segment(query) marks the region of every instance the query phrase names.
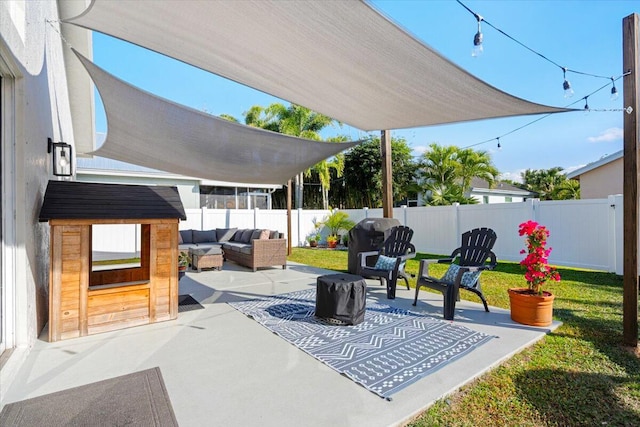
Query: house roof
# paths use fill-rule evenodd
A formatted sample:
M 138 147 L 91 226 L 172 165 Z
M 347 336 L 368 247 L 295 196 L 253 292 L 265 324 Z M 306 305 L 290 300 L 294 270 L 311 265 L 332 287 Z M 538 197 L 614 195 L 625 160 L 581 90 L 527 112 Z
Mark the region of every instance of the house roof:
M 186 221 L 186 214 L 176 187 L 88 183 L 75 181 L 49 181 L 45 194 L 39 217 L 39 222 L 44 222 L 54 219 L 163 219 L 178 218 Z
M 483 191 L 498 193 L 510 194 L 522 196 L 535 196 L 536 193 L 520 188 L 505 182 L 497 181 L 492 188 L 487 181 L 476 177 L 474 177 L 471 182 L 472 191 Z
M 590 163 L 583 167 L 575 170 L 567 174 L 567 179 L 578 179 L 580 175 L 584 174 L 602 166 L 612 162 L 619 159 L 623 157 L 623 149 L 610 155 L 606 155 L 602 157 L 598 160 L 594 162 Z

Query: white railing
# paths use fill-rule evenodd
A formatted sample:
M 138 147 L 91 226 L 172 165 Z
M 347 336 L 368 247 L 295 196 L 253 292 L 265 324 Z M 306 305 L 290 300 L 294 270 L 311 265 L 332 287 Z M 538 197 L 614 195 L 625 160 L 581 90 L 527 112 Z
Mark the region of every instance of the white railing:
M 524 239 L 518 235 L 518 224 L 532 218 L 550 229 L 549 246 L 553 248 L 549 261 L 553 264 L 607 271 L 622 274 L 622 211 L 622 195 L 617 195 L 604 199 L 596 199 L 561 201 L 540 201 L 535 199 L 519 203 L 511 203 L 430 207 L 393 208 L 393 217 L 414 230 L 413 242 L 419 252 L 437 254 L 448 254 L 459 245 L 460 236 L 464 231 L 478 227 L 488 227 L 494 229 L 499 237 L 493 251 L 500 260 L 518 261 L 523 258 L 519 251 L 524 247 Z M 286 210 L 235 210 L 202 208 L 186 210 L 187 220 L 180 223 L 179 229 L 248 228 L 259 228 L 276 230 L 287 234 Z M 293 246 L 305 246 L 307 236 L 315 234 L 315 223 L 321 221 L 330 212 L 323 210 L 299 210 L 292 210 L 292 234 L 291 239 Z M 138 244 L 127 240 L 136 237 L 134 233 L 118 234 L 119 247 L 112 238 L 106 237 L 108 249 L 94 246 L 94 250 L 125 252 Z M 345 209 L 352 221 L 357 223 L 363 219 L 382 217 L 382 209 Z M 326 237 L 327 231 L 321 229 L 321 234 Z M 94 231 L 94 241 L 100 240 Z M 117 235 L 111 229 L 111 237 Z

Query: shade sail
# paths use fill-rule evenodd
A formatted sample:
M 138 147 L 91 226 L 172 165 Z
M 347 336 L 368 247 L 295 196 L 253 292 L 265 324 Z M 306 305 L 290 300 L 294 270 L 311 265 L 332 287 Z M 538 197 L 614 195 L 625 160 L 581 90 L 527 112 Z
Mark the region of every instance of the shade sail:
M 273 0 L 235 1 L 205 1 L 141 0 L 125 2 L 94 0 L 81 16 L 66 21 L 129 41 L 294 103 L 301 105 L 363 130 L 396 129 L 510 116 L 558 112 L 567 110 L 533 103 L 514 97 L 479 80 L 409 34 L 362 1 L 307 1 L 293 2 Z
M 300 172 L 315 164 L 357 144 L 357 142 L 343 143 L 332 143 L 307 140 L 234 123 L 158 97 L 126 83 L 103 70 L 76 52 L 96 85 L 103 101 L 109 130 L 102 146 L 92 154 L 178 174 L 228 182 L 249 183 L 282 184 Z

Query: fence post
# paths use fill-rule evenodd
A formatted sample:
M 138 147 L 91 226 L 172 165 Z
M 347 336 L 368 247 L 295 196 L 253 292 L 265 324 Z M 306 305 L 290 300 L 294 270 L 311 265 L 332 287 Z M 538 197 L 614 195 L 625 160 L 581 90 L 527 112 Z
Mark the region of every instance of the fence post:
M 460 204 L 456 202 L 452 204 L 453 213 L 455 220 L 454 246 L 452 247 L 457 247 L 461 242 L 461 237 L 462 233 L 461 228 L 461 223 L 460 212 L 459 210 Z
M 407 205 L 401 205 L 401 206 L 403 210 L 403 225 L 406 226 L 407 226 Z
M 297 232 L 296 241 L 298 242 L 296 246 L 298 247 L 305 246 L 303 245 L 305 244 L 300 241 L 301 231 L 301 224 L 302 208 L 298 208 L 297 211 Z
M 200 213 L 200 230 L 205 230 L 205 216 L 206 216 L 205 212 L 207 208 L 206 206 L 205 206 L 201 208 Z
M 254 207 L 254 227 L 252 228 L 257 229 L 258 227 L 258 220 L 259 212 L 260 208 L 258 207 Z
M 368 207 L 364 207 L 362 208 L 364 211 L 364 216 L 366 220 L 368 217 L 368 212 L 369 208 Z

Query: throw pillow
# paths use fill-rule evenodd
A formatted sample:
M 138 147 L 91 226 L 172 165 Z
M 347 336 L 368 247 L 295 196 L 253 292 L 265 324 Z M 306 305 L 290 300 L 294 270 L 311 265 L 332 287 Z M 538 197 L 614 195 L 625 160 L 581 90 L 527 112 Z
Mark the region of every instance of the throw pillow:
M 374 269 L 379 270 L 384 270 L 389 271 L 394 269 L 395 267 L 396 262 L 397 258 L 388 257 L 381 254 L 378 258 L 374 267 Z
M 178 242 L 179 246 L 181 244 L 183 244 L 182 234 L 180 232 L 178 235 Z
M 180 230 L 180 234 L 182 238 L 183 243 L 185 244 L 189 244 L 193 243 L 192 232 L 191 228 L 187 230 Z
M 237 228 L 230 228 L 226 229 L 217 229 L 216 232 L 217 241 L 220 242 L 227 242 L 231 240 L 234 236 L 237 230 Z
M 462 277 L 461 281 L 461 285 L 465 287 L 473 287 L 477 281 L 480 275 L 481 271 L 474 272 L 465 272 Z M 456 264 L 451 264 L 445 274 L 441 280 L 448 283 L 454 283 L 458 273 L 460 266 Z
M 250 241 L 252 240 L 259 239 L 261 234 L 262 230 L 258 229 L 255 230 L 254 229 L 251 235 L 250 240 Z
M 261 232 L 259 238 L 261 240 L 268 240 L 270 237 L 270 231 L 268 230 L 261 230 Z
M 269 235 L 269 239 L 278 239 L 279 237 L 279 232 L 276 230 L 272 230 Z
M 207 230 L 203 231 L 197 230 L 193 230 L 193 243 L 202 243 L 217 242 L 216 230 Z

